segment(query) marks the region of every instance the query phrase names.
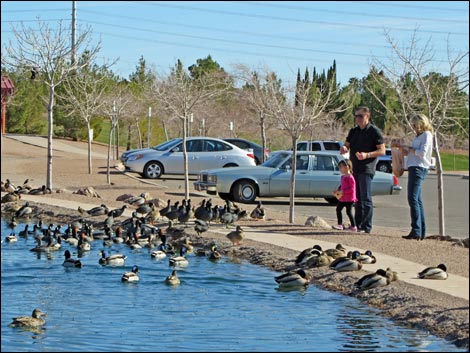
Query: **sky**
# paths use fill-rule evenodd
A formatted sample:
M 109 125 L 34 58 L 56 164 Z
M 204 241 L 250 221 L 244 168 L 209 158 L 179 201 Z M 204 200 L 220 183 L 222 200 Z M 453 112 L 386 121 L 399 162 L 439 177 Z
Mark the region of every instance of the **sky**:
M 434 53 L 432 69 L 445 74 L 448 47 L 453 54 L 468 52 L 469 36 L 469 1 L 463 1 L 286 1 L 124 1 L 76 1 L 77 32 L 87 26 L 91 27 L 95 43 L 101 39 L 101 49 L 98 55 L 98 63 L 117 61 L 111 68 L 114 73 L 126 79 L 135 71 L 140 57 L 144 58 L 147 64 L 158 72 L 168 72 L 179 58 L 185 67 L 195 64 L 197 59 L 205 58 L 209 55 L 228 72 L 233 72 L 235 64 L 243 64 L 254 70 L 265 67 L 276 72 L 286 85 L 295 84 L 298 68 L 303 76 L 307 67 L 311 73 L 315 66 L 317 72 L 326 71 L 336 59 L 338 81 L 344 87 L 352 77 L 362 78 L 366 75 L 373 60 L 388 62 L 391 51 L 384 34 L 386 30 L 404 49 L 416 29 L 420 43 L 430 42 Z M 60 20 L 65 24 L 71 23 L 72 1 L 1 1 L 1 40 L 3 49 L 13 37 L 11 26 L 24 25 L 37 30 L 37 17 L 52 27 Z M 468 55 L 465 65 L 468 71 Z

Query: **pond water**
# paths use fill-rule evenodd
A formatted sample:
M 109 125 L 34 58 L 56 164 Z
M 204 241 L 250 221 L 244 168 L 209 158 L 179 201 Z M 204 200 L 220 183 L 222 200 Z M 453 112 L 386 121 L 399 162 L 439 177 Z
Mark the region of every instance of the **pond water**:
M 216 262 L 189 254 L 189 266 L 177 270 L 182 283 L 176 287 L 165 285 L 164 280 L 172 271 L 167 258 L 159 261 L 152 259 L 147 248 L 136 252 L 123 245 L 113 245 L 112 253 L 122 252 L 128 256 L 125 267 L 104 267 L 98 264 L 102 241 L 95 240 L 89 253 L 80 258 L 84 266 L 80 269 L 62 267 L 64 249 L 70 249 L 73 257 L 77 257 L 76 251 L 63 241 L 62 250 L 48 254 L 29 252 L 36 245 L 33 237 L 19 238 L 17 243 L 7 243 L 3 240 L 11 231 L 2 219 L 1 276 L 1 351 L 254 351 L 466 351 L 424 331 L 401 327 L 379 315 L 379 311 L 365 305 L 356 299 L 310 286 L 305 290 L 279 291 L 273 278 L 278 273 L 241 260 L 225 257 Z M 43 330 L 30 331 L 8 326 L 13 317 L 30 314 L 37 307 L 47 313 L 46 324 Z M 135 264 L 140 268 L 140 282 L 133 284 L 121 282 L 121 275 Z M 25 228 L 20 223 L 16 229 L 17 233 Z

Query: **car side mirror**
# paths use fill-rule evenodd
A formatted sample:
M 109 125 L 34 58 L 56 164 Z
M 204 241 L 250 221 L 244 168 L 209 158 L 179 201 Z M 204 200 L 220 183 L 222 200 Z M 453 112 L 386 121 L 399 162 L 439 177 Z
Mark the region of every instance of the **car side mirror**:
M 169 151 L 171 152 L 180 152 L 180 148 L 178 147 L 174 147 L 174 148 Z

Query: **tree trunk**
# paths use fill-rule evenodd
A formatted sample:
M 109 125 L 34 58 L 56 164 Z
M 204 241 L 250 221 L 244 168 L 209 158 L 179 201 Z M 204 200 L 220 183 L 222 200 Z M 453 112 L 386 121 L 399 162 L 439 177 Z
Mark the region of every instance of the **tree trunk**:
M 186 146 L 187 126 L 186 122 L 187 118 L 187 114 L 185 113 L 183 120 L 183 147 L 184 167 L 184 179 L 185 195 L 185 199 L 188 200 L 189 198 L 189 182 L 188 163 L 188 159 Z
M 142 139 L 141 130 L 139 124 L 139 120 L 136 119 L 135 124 L 136 122 L 137 131 L 139 139 L 139 148 L 143 148 L 143 143 Z
M 130 150 L 131 148 L 131 126 L 130 122 L 128 126 L 128 130 L 127 145 L 126 150 Z
M 444 206 L 444 191 L 442 163 L 439 150 L 437 138 L 436 134 L 434 134 L 434 143 L 436 155 L 437 180 L 438 194 L 438 207 L 439 229 L 439 235 L 444 237 L 445 233 L 445 229 Z
M 87 120 L 88 138 L 88 170 L 89 174 L 92 174 L 92 161 L 91 148 L 92 132 L 90 122 L 91 121 Z
M 296 168 L 297 145 L 297 143 L 298 137 L 293 137 L 292 140 L 293 145 L 292 160 L 291 170 L 290 189 L 290 197 L 289 202 L 290 200 L 289 213 L 289 223 L 294 223 L 295 221 L 295 211 L 294 213 L 295 200 Z
M 116 143 L 116 160 L 119 160 L 120 157 L 119 152 L 119 148 L 120 144 L 119 139 L 119 122 L 116 122 L 115 125 Z
M 54 90 L 55 90 L 54 86 L 50 86 L 49 92 L 48 113 L 48 120 L 49 124 L 48 129 L 48 144 L 47 167 L 47 179 L 46 184 L 47 188 L 52 189 L 52 163 L 53 155 L 52 151 L 53 151 L 52 147 L 53 129 L 53 117 L 54 95 Z
M 109 184 L 111 183 L 110 176 L 110 164 L 111 152 L 112 138 L 113 128 L 113 124 L 111 124 L 111 128 L 109 134 L 108 152 L 107 159 L 107 183 Z
M 264 163 L 265 161 L 266 142 L 265 120 L 263 113 L 261 111 L 260 116 L 260 122 L 261 134 L 262 146 L 262 150 L 261 163 Z

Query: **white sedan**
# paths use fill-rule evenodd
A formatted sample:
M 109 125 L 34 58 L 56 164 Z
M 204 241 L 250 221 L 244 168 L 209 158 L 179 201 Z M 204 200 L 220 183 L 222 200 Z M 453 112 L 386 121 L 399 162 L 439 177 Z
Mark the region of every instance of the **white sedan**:
M 199 191 L 205 190 L 208 194 L 217 194 L 224 199 L 229 199 L 243 203 L 253 203 L 257 197 L 288 197 L 290 192 L 290 185 L 292 158 L 292 151 L 281 151 L 260 166 L 228 169 L 213 169 L 201 171 L 198 175 L 198 179 L 194 184 L 195 189 Z M 325 198 L 329 202 L 336 202 L 336 198 L 332 196 L 332 192 L 340 185 L 341 174 L 338 168 L 338 163 L 343 157 L 337 153 L 313 151 L 297 152 L 296 183 L 295 196 L 300 197 Z M 399 194 L 402 188 L 398 184 L 398 180 L 394 175 L 376 171 L 372 185 L 372 195 L 386 195 Z

